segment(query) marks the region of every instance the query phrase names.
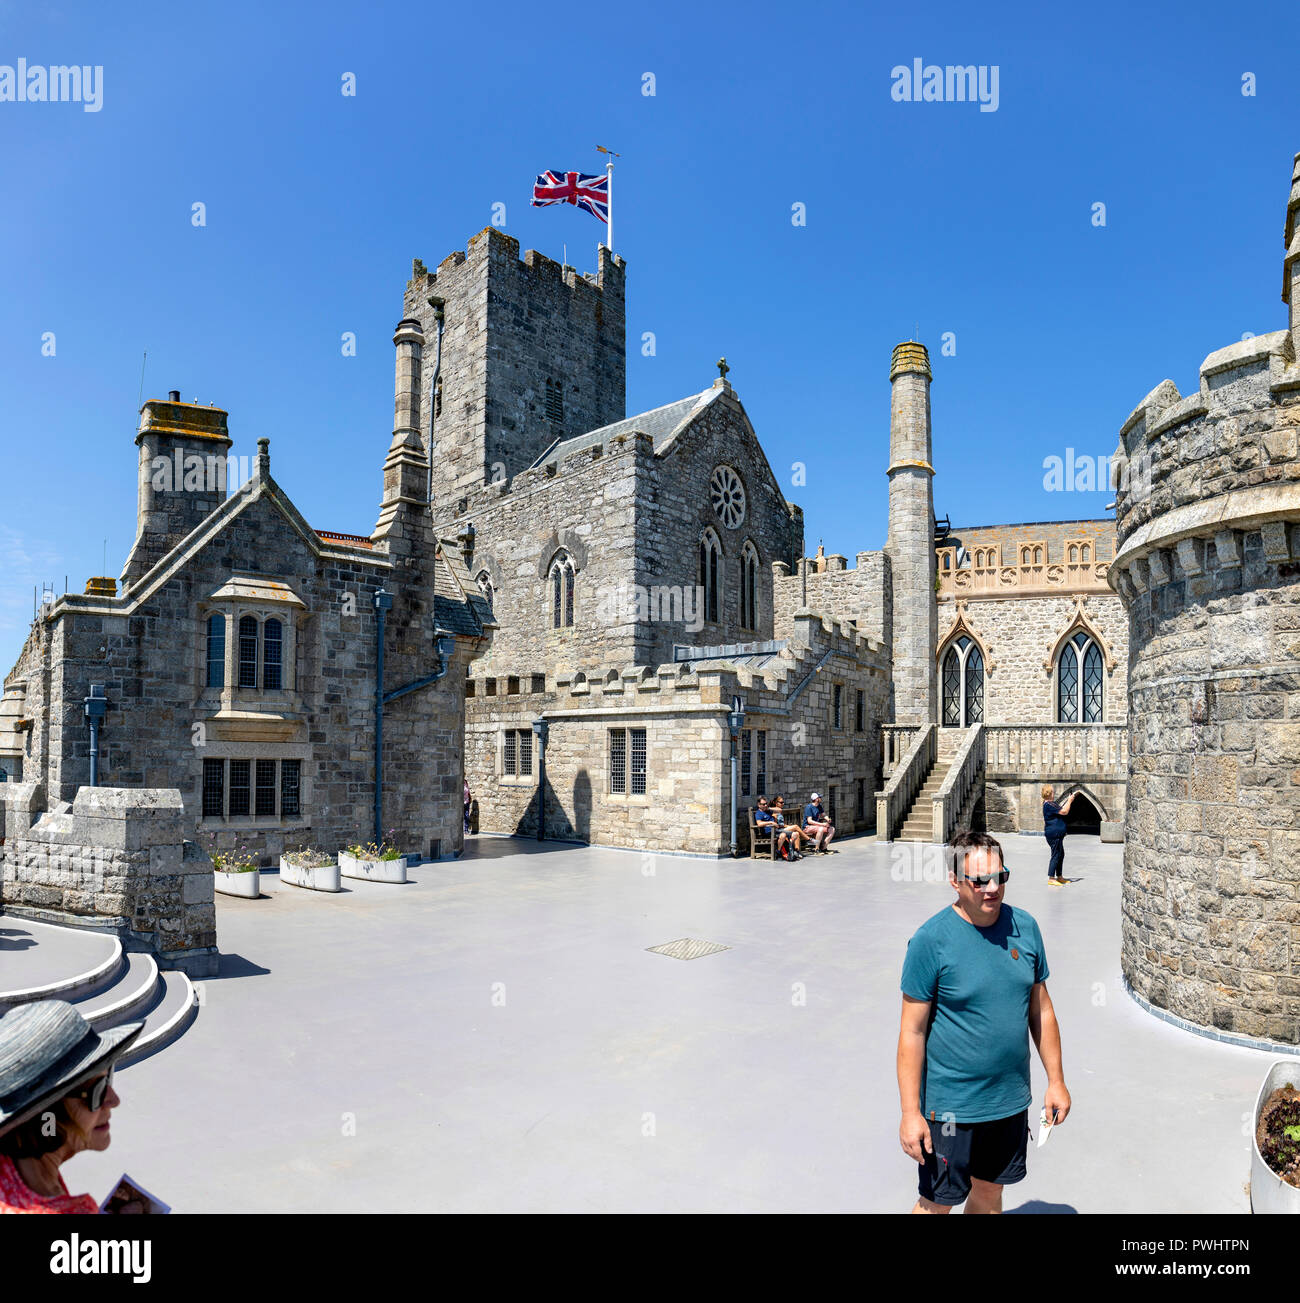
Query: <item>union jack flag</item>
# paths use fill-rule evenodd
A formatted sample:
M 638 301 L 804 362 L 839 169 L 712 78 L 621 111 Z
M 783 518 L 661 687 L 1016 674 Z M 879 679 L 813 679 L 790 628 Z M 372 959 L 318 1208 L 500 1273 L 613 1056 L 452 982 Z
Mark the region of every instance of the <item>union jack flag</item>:
M 534 184 L 532 206 L 540 207 L 563 203 L 577 206 L 608 223 L 609 203 L 609 175 L 590 175 L 577 172 L 559 172 L 552 170 L 538 175 Z

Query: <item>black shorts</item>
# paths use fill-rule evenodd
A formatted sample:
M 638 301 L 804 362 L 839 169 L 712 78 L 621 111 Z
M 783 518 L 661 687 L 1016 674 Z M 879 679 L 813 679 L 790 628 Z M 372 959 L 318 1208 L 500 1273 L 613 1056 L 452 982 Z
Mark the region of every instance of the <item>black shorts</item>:
M 1030 1133 L 1027 1110 L 1011 1117 L 970 1124 L 929 1122 L 933 1151 L 919 1167 L 919 1193 L 924 1198 L 938 1204 L 952 1206 L 962 1203 L 969 1196 L 972 1178 L 1000 1185 L 1012 1184 L 1024 1179 L 1026 1172 L 1026 1154 Z

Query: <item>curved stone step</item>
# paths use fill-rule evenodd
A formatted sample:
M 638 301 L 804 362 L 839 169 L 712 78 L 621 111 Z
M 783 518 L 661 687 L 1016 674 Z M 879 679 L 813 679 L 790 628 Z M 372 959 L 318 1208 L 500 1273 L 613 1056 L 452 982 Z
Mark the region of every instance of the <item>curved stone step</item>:
M 111 943 L 109 956 L 90 968 L 78 972 L 75 964 L 69 975 L 41 985 L 0 991 L 0 1013 L 18 1004 L 51 999 L 74 1001 L 106 990 L 119 980 L 126 970 L 126 964 L 121 943 L 117 937 L 106 938 Z M 67 930 L 48 928 L 50 932 Z
M 129 1051 L 118 1060 L 119 1068 L 133 1065 L 168 1045 L 183 1033 L 197 1015 L 198 1003 L 197 996 L 188 975 L 178 971 L 165 971 L 160 974 L 159 993 L 155 1002 L 144 1017 L 145 1030 Z
M 158 965 L 152 955 L 141 953 L 128 953 L 126 957 L 126 967 L 123 973 L 110 988 L 75 1002 L 78 1010 L 98 1032 L 137 1019 L 157 1001 L 160 982 Z

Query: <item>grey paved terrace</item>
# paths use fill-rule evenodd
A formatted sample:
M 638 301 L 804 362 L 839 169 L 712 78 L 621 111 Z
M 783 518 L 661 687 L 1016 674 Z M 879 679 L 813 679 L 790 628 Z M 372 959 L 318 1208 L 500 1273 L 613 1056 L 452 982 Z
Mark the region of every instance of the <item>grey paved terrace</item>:
M 894 1066 L 902 953 L 913 929 L 952 898 L 946 883 L 894 879 L 890 865 L 909 848 L 848 840 L 838 855 L 787 864 L 718 862 L 481 837 L 460 862 L 418 867 L 407 887 L 355 882 L 340 896 L 299 891 L 264 875 L 266 898 L 247 902 L 218 897 L 223 977 L 204 982 L 198 1021 L 170 1048 L 120 1073 L 112 1149 L 69 1164 L 70 1188 L 100 1195 L 124 1169 L 180 1211 L 906 1211 L 915 1199 L 915 1167 L 900 1151 Z M 1271 1053 L 1226 1046 L 1177 1030 L 1138 1008 L 1122 989 L 1118 961 L 1120 848 L 1077 837 L 1066 844 L 1070 888 L 1048 889 L 1042 838 L 1007 836 L 1008 900 L 1036 915 L 1044 933 L 1075 1113 L 1043 1150 L 1031 1150 L 1029 1179 L 1007 1190 L 1008 1211 L 1247 1211 L 1248 1117 Z M 731 948 L 686 962 L 646 950 L 682 937 L 716 942 Z M 1034 1056 L 1034 1092 L 1040 1100 L 1045 1078 Z

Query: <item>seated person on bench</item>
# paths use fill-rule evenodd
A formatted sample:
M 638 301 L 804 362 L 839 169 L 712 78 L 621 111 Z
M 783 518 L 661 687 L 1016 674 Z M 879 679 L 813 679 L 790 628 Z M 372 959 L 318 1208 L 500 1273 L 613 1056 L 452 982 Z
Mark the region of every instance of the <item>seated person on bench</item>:
M 767 797 L 760 795 L 754 817 L 756 828 L 769 832 L 775 838 L 774 849 L 776 855 L 780 855 L 782 846 L 789 846 L 789 839 L 792 830 L 785 828 L 783 824 L 769 808 Z M 791 846 L 790 853 L 792 858 L 798 858 L 798 852 Z

